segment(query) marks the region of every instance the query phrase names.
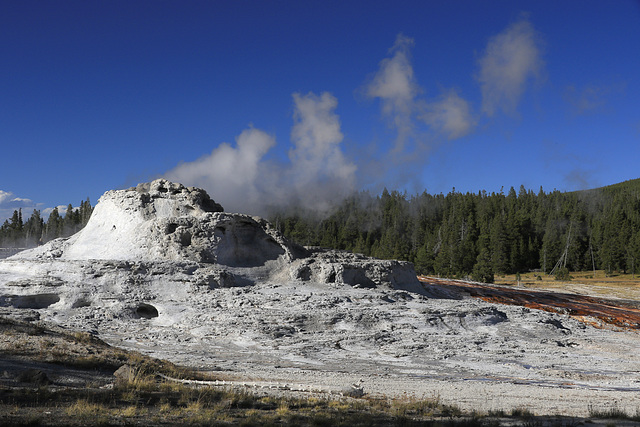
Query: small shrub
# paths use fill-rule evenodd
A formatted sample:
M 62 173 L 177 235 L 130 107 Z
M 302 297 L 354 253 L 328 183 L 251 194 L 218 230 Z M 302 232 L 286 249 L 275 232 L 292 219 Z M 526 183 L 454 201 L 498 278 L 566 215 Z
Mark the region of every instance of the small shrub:
M 90 333 L 86 332 L 76 332 L 71 336 L 78 342 L 82 343 L 87 344 L 92 342 L 92 336 Z
M 442 416 L 447 417 L 453 418 L 454 417 L 461 417 L 463 414 L 462 410 L 458 407 L 454 405 L 445 405 L 441 408 L 441 412 Z
M 328 405 L 330 409 L 331 408 L 341 412 L 349 410 L 349 404 L 346 402 L 339 400 L 331 400 Z
M 105 360 L 98 356 L 94 355 L 88 356 L 80 356 L 74 359 L 70 360 L 65 364 L 69 365 L 74 366 L 81 369 L 97 369 L 105 367 Z
M 572 278 L 569 273 L 569 270 L 566 268 L 559 268 L 555 275 L 555 280 L 560 281 L 570 281 Z
M 589 405 L 589 416 L 593 418 L 600 419 L 632 419 L 624 410 L 620 408 L 616 405 L 612 406 L 612 407 L 604 409 L 596 409 Z
M 67 408 L 66 412 L 68 416 L 84 421 L 89 421 L 95 425 L 107 424 L 109 417 L 109 409 L 103 405 L 89 402 L 83 399 L 77 401 L 69 407 Z
M 200 400 L 196 400 L 188 403 L 186 407 L 186 411 L 194 413 L 197 413 L 203 410 L 203 406 Z
M 527 408 L 520 407 L 512 409 L 511 415 L 514 417 L 523 418 L 532 418 L 536 415 Z
M 122 410 L 121 415 L 124 417 L 128 418 L 135 417 L 139 415 L 142 415 L 142 410 L 135 406 L 130 406 Z
M 289 404 L 285 400 L 281 401 L 277 409 L 276 408 L 276 413 L 281 416 L 283 416 L 287 415 L 291 412 Z
M 396 406 L 396 413 L 400 415 L 416 415 L 423 416 L 432 415 L 436 409 L 442 406 L 439 401 L 439 399 L 434 399 L 432 400 L 410 400 L 406 402 L 398 403 L 393 406 Z M 448 411 L 447 407 L 442 407 L 443 411 Z M 450 411 L 453 413 L 454 411 Z

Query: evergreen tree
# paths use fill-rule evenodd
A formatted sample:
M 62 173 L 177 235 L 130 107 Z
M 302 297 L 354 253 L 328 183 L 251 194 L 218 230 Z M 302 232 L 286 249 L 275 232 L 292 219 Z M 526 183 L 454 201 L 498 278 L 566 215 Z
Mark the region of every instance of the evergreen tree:
M 39 210 L 34 209 L 32 215 L 24 222 L 21 209 L 15 210 L 11 218 L 5 221 L 0 228 L 0 247 L 32 247 L 58 237 L 65 236 L 69 236 L 75 233 L 85 226 L 89 219 L 93 209 L 88 198 L 80 204 L 79 208 L 75 209 L 69 203 L 64 219 L 59 214 L 59 210 L 55 207 L 46 223 L 44 221 Z
M 485 283 L 494 283 L 494 273 L 492 267 L 492 261 L 489 252 L 485 247 L 480 252 L 478 256 L 477 261 L 475 265 L 471 274 L 472 280 Z
M 40 211 L 35 209 L 34 210 L 31 216 L 27 221 L 24 226 L 25 232 L 25 242 L 27 247 L 34 246 L 42 242 L 42 236 L 43 232 L 44 222 L 40 215 Z
M 45 242 L 59 237 L 62 235 L 63 221 L 59 214 L 58 208 L 56 206 L 50 214 L 48 219 L 46 223 Z
M 493 271 L 504 274 L 510 272 L 509 265 L 509 246 L 507 238 L 507 234 L 502 216 L 500 213 L 493 218 L 491 223 L 490 236 L 491 263 Z

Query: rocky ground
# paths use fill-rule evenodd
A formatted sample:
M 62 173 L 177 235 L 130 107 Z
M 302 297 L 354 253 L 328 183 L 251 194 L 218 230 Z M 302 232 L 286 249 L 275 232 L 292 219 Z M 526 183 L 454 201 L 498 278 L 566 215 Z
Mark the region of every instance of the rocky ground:
M 94 305 L 79 306 L 72 310 L 57 310 L 55 303 L 46 308 L 5 308 L 3 313 L 88 331 L 116 347 L 134 350 L 200 370 L 216 372 L 221 379 L 337 393 L 355 384 L 370 396 L 432 398 L 437 396 L 444 402 L 468 411 L 525 409 L 540 415 L 587 416 L 593 408 L 618 408 L 632 415 L 640 408 L 640 357 L 637 352 L 640 338 L 636 332 L 613 328 L 596 328 L 570 316 L 517 306 L 496 304 L 469 297 L 457 288 L 439 282 L 425 285 L 422 293 L 388 289 L 355 288 L 349 285 L 332 285 L 291 281 L 287 283 L 257 283 L 246 287 L 177 290 L 170 296 L 146 295 L 144 300 L 157 309 L 159 314 L 135 316 L 122 308 L 125 304 L 113 304 L 121 313 Z
M 48 309 L 5 309 L 3 315 L 41 318 L 38 322 L 0 321 L 0 363 L 2 370 L 0 399 L 15 403 L 0 406 L 7 419 L 44 421 L 43 414 L 55 412 L 66 422 L 74 421 L 70 407 L 79 396 L 100 395 L 117 381 L 113 374 L 122 364 L 131 363 L 132 356 L 118 348 L 134 349 L 204 371 L 226 387 L 235 386 L 261 397 L 341 399 L 355 390 L 362 390 L 366 399 L 389 398 L 401 401 L 437 401 L 466 413 L 501 414 L 523 413 L 539 415 L 527 425 L 634 425 L 634 420 L 594 420 L 594 412 L 635 415 L 638 407 L 637 334 L 628 331 L 595 328 L 570 317 L 514 306 L 491 304 L 456 293 L 440 281 L 424 287 L 430 297 L 401 291 L 377 291 L 349 288 L 343 290 L 319 286 L 256 285 L 252 288 L 220 289 L 213 292 L 220 307 L 210 311 L 196 330 L 186 328 L 197 319 L 166 325 L 153 324 L 162 316 L 109 322 L 109 327 L 89 323 L 112 347 L 103 343 L 90 334 L 69 330 L 79 318 L 67 318 L 64 329 L 48 321 Z M 505 416 L 477 421 L 497 425 L 520 425 L 526 421 Z M 16 394 L 16 387 L 32 390 L 48 390 L 39 404 L 33 405 L 33 395 Z M 159 402 L 146 409 L 137 404 L 138 420 L 151 420 L 139 414 L 161 413 Z M 78 393 L 70 392 L 54 404 L 47 403 L 56 390 L 89 390 Z M 130 410 L 131 403 L 122 403 L 113 417 L 121 423 L 123 411 Z M 394 420 L 381 417 L 378 425 L 395 424 Z M 21 404 L 21 395 L 30 400 Z
M 373 395 L 430 397 L 439 396 L 445 402 L 454 403 L 467 410 L 526 408 L 538 414 L 587 415 L 591 406 L 616 406 L 634 414 L 640 406 L 640 356 L 637 352 L 640 340 L 636 332 L 594 328 L 570 317 L 521 307 L 497 305 L 469 298 L 433 297 L 437 293 L 446 294 L 450 291 L 437 286 L 429 290 L 429 296 L 399 291 L 378 291 L 293 284 L 263 284 L 244 289 L 216 290 L 216 305 L 182 322 L 173 322 L 169 328 L 154 328 L 155 318 L 129 328 L 128 334 L 102 328 L 101 336 L 114 345 L 135 349 L 200 369 L 220 369 L 244 376 L 248 379 L 300 384 L 319 389 L 338 391 L 348 385 L 360 382 L 365 392 Z

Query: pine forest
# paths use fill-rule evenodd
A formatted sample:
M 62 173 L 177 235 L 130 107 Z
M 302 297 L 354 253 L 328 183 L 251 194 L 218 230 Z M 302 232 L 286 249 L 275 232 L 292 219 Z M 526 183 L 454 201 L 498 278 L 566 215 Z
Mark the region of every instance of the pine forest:
M 0 248 L 26 248 L 33 247 L 59 237 L 66 237 L 70 236 L 83 228 L 88 221 L 93 210 L 88 198 L 87 200 L 82 202 L 78 208 L 74 208 L 70 203 L 67 207 L 65 215 L 61 216 L 57 207 L 53 209 L 46 222 L 42 216 L 41 211 L 34 209 L 30 217 L 25 221 L 23 221 L 23 213 L 21 209 L 14 211 L 10 220 L 6 220 L 0 227 Z
M 604 270 L 608 273 L 616 271 L 636 273 L 640 265 L 640 179 L 597 189 L 573 192 L 545 192 L 541 189 L 536 193 L 521 186 L 517 192 L 513 187 L 506 193 L 461 193 L 454 190 L 445 195 L 422 194 L 409 196 L 405 193 L 384 190 L 378 197 L 364 191 L 347 199 L 327 218 L 315 218 L 308 213 L 274 215 L 270 220 L 287 236 L 300 244 L 348 250 L 379 258 L 413 261 L 418 273 L 446 277 L 469 278 L 476 281 L 493 282 L 495 274 L 510 274 L 536 271 L 565 276 L 569 271 Z

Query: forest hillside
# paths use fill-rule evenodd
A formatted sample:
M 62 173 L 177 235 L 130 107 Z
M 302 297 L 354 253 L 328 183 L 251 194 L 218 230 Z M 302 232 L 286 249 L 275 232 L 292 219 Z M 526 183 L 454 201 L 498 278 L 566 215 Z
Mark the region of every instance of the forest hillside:
M 425 192 L 415 195 L 385 190 L 379 195 L 361 192 L 344 200 L 328 218 L 319 218 L 307 211 L 274 214 L 270 219 L 282 233 L 300 244 L 343 249 L 381 258 L 391 258 L 415 262 L 417 272 L 445 277 L 466 277 L 485 282 L 492 282 L 495 274 L 537 271 L 560 275 L 572 270 L 637 271 L 640 258 L 640 178 L 601 188 L 571 192 L 545 192 L 541 189 L 536 193 L 521 186 L 517 192 L 512 186 L 507 193 L 461 193 L 453 190 L 447 194 L 432 195 Z

